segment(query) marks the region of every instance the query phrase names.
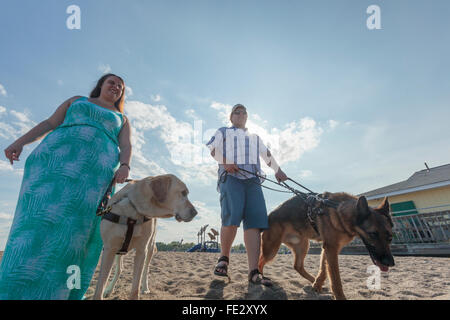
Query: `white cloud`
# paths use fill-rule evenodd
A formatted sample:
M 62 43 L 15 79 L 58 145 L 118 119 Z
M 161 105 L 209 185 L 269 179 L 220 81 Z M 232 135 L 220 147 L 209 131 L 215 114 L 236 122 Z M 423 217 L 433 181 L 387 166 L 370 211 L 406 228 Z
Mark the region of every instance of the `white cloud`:
M 0 172 L 3 171 L 12 171 L 10 172 L 14 171 L 14 169 L 12 165 L 11 165 L 9 161 L 0 160 Z
M 133 95 L 133 91 L 131 87 L 127 86 L 126 85 L 125 92 L 125 97 L 126 99 L 132 96 Z
M 63 80 L 57 80 L 58 87 L 59 86 L 63 86 L 64 83 Z
M 13 220 L 13 215 L 11 214 L 6 213 L 2 212 L 0 212 L 0 220 L 4 220 L 11 221 Z
M 204 161 L 205 155 L 209 159 L 209 153 L 203 143 L 202 128 L 196 126 L 202 124 L 197 122 L 193 124 L 187 122 L 179 121 L 173 117 L 164 105 L 154 105 L 148 104 L 138 101 L 130 101 L 126 103 L 127 116 L 130 120 L 132 126 L 136 132 L 136 139 L 132 148 L 141 148 L 145 144 L 144 133 L 147 130 L 156 130 L 170 155 L 170 161 L 176 166 L 182 180 L 186 182 L 207 183 L 213 183 L 216 178 L 216 164 L 211 161 L 207 162 Z
M 7 96 L 7 92 L 5 88 L 1 83 L 0 85 L 0 95 L 7 97 L 5 96 Z
M 151 99 L 155 102 L 157 102 L 161 101 L 161 96 L 158 94 L 154 95 L 151 95 Z
M 12 110 L 9 112 L 19 120 L 19 121 L 24 122 L 30 122 L 30 119 L 29 119 L 27 114 L 26 113 L 18 112 L 14 110 Z
M 191 118 L 195 120 L 199 120 L 198 116 L 196 114 L 194 109 L 187 109 L 185 112 L 186 115 Z
M 104 74 L 110 73 L 112 70 L 109 64 L 101 64 L 98 66 L 98 70 Z
M 335 120 L 328 120 L 327 123 L 329 127 L 331 130 L 335 128 L 339 125 L 339 122 Z
M 8 140 L 15 139 L 26 133 L 33 127 L 37 124 L 29 118 L 29 112 L 20 112 L 13 110 L 9 110 L 4 107 L 0 107 L 0 117 L 5 120 L 0 122 L 0 137 Z
M 324 130 L 312 119 L 308 117 L 303 118 L 296 121 L 295 120 L 285 125 L 284 129 L 272 128 L 270 130 L 265 127 L 267 123 L 257 114 L 252 115 L 249 111 L 249 118 L 246 125 L 250 132 L 258 135 L 270 150 L 279 164 L 295 161 L 301 158 L 304 152 L 310 151 L 318 146 L 320 141 L 320 137 Z M 230 125 L 229 117 L 232 106 L 217 102 L 213 102 L 210 107 L 218 111 L 218 117 L 226 127 Z M 263 161 L 263 168 L 267 168 L 264 163 Z
M 311 170 L 301 170 L 299 176 L 301 178 L 308 178 L 312 176 L 313 174 Z
M 143 147 L 145 144 L 144 130 L 138 126 L 135 126 L 136 122 L 131 115 L 127 113 L 127 116 L 131 123 L 132 130 L 131 137 L 131 141 L 133 148 L 133 153 L 131 167 L 132 165 L 131 175 L 132 173 L 132 179 L 141 179 L 153 175 L 158 175 L 168 173 L 155 162 L 146 158 L 144 154 Z M 128 104 L 125 109 L 129 112 L 128 109 Z
M 0 138 L 7 139 L 7 140 L 11 139 L 15 139 L 18 138 L 18 135 L 13 127 L 8 124 L 4 122 L 0 122 Z

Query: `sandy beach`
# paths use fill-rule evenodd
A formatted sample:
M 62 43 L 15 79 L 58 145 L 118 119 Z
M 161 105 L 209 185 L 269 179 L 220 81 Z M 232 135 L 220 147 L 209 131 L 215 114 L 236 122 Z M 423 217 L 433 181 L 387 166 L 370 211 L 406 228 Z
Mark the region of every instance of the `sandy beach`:
M 218 257 L 217 253 L 158 252 L 154 257 L 149 269 L 149 284 L 150 294 L 141 294 L 141 300 L 332 300 L 329 280 L 325 283 L 323 292 L 319 294 L 313 290 L 311 284 L 293 269 L 293 255 L 277 255 L 274 261 L 265 267 L 265 275 L 273 280 L 273 287 L 259 286 L 247 283 L 247 258 L 245 254 L 231 254 L 229 272 L 231 279 L 214 276 L 212 271 Z M 348 300 L 450 300 L 450 258 L 426 257 L 395 257 L 395 266 L 386 273 L 380 273 L 380 288 L 368 289 L 368 278 L 375 275 L 367 272 L 371 262 L 368 255 L 340 255 L 340 268 L 344 291 Z M 131 288 L 134 251 L 124 257 L 124 268 L 113 292 L 107 299 L 116 300 L 127 300 Z M 318 272 L 320 255 L 308 255 L 305 260 L 305 267 L 313 276 Z M 92 299 L 95 289 L 100 265 L 100 261 L 86 295 L 86 299 Z
M 247 258 L 245 254 L 231 254 L 229 272 L 231 282 L 226 278 L 214 276 L 212 271 L 219 254 L 213 253 L 158 252 L 154 257 L 149 269 L 149 288 L 152 293 L 140 295 L 142 300 L 181 300 L 185 299 L 202 300 L 328 300 L 332 299 L 329 281 L 325 283 L 323 292 L 319 294 L 313 290 L 311 284 L 293 269 L 293 255 L 278 255 L 273 262 L 265 267 L 265 276 L 270 277 L 274 285 L 270 287 L 259 286 L 247 283 Z M 424 257 L 395 257 L 396 265 L 387 273 L 380 273 L 380 289 L 368 289 L 367 279 L 374 274 L 367 273 L 367 267 L 372 265 L 369 255 L 339 255 L 340 267 L 344 290 L 347 299 L 360 300 L 426 300 L 431 299 L 450 300 L 450 258 Z M 127 299 L 131 287 L 134 252 L 130 252 L 124 259 L 124 269 L 113 293 L 108 299 Z M 305 262 L 305 269 L 315 276 L 319 266 L 319 255 L 307 255 Z M 91 299 L 95 290 L 99 267 L 86 294 L 87 299 Z

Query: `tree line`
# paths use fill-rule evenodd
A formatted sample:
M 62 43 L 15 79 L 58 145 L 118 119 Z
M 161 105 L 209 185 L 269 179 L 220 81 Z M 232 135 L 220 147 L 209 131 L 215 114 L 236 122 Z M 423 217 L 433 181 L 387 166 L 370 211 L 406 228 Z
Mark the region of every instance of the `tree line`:
M 180 243 L 176 241 L 169 242 L 171 243 L 156 242 L 156 244 L 158 251 L 184 252 L 196 245 L 196 243 L 184 243 L 180 244 Z M 244 253 L 246 252 L 244 244 L 240 244 L 232 246 L 231 252 L 234 253 Z M 280 249 L 278 253 L 288 253 L 289 249 L 284 245 L 281 245 Z M 220 249 L 220 245 L 219 243 L 219 247 Z

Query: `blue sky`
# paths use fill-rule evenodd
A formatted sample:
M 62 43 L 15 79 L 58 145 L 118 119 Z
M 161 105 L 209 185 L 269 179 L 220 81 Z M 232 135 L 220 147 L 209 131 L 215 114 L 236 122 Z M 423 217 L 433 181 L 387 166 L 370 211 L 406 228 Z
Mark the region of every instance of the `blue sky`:
M 191 223 L 179 223 L 172 219 L 159 220 L 157 241 L 196 241 L 199 228 L 207 223 L 217 229 L 220 225 L 219 195 L 216 190 L 216 168 L 203 145 L 217 128 L 227 125 L 228 112 L 233 104 L 241 103 L 247 106 L 249 114 L 248 128 L 262 137 L 287 175 L 316 191 L 344 191 L 357 194 L 403 180 L 424 167 L 425 160 L 432 167 L 449 163 L 450 72 L 450 38 L 449 27 L 450 3 L 446 1 L 383 1 L 379 0 L 327 1 L 204 1 L 103 1 L 20 0 L 0 2 L 0 147 L 4 149 L 17 138 L 51 115 L 61 102 L 74 95 L 88 95 L 99 77 L 108 70 L 122 76 L 129 87 L 125 112 L 132 124 L 134 149 L 131 176 L 136 179 L 163 173 L 174 173 L 188 185 L 191 199 L 200 213 Z M 17 201 L 26 157 L 39 143 L 25 146 L 21 160 L 12 167 L 4 156 L 0 161 L 0 249 L 4 248 Z M 81 12 L 81 30 L 71 30 L 66 27 L 67 6 L 79 5 Z M 368 30 L 366 23 L 368 6 L 379 5 L 381 16 L 381 30 Z M 269 211 L 289 197 L 285 194 L 264 191 Z M 189 161 L 176 161 L 179 154 L 196 155 Z M 236 244 L 243 242 L 241 231 L 236 238 Z

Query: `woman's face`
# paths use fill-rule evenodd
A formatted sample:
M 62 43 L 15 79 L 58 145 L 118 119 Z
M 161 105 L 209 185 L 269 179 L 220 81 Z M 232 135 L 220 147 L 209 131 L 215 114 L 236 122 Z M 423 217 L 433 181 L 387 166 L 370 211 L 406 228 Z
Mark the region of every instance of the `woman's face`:
M 231 121 L 234 126 L 238 128 L 245 128 L 245 126 L 247 119 L 247 114 L 246 109 L 242 108 L 243 107 L 239 107 L 232 113 L 231 117 Z
M 122 82 L 118 77 L 114 76 L 109 76 L 104 82 L 101 88 L 101 91 L 100 96 L 101 96 L 105 99 L 115 102 L 120 98 L 124 89 L 124 86 Z

